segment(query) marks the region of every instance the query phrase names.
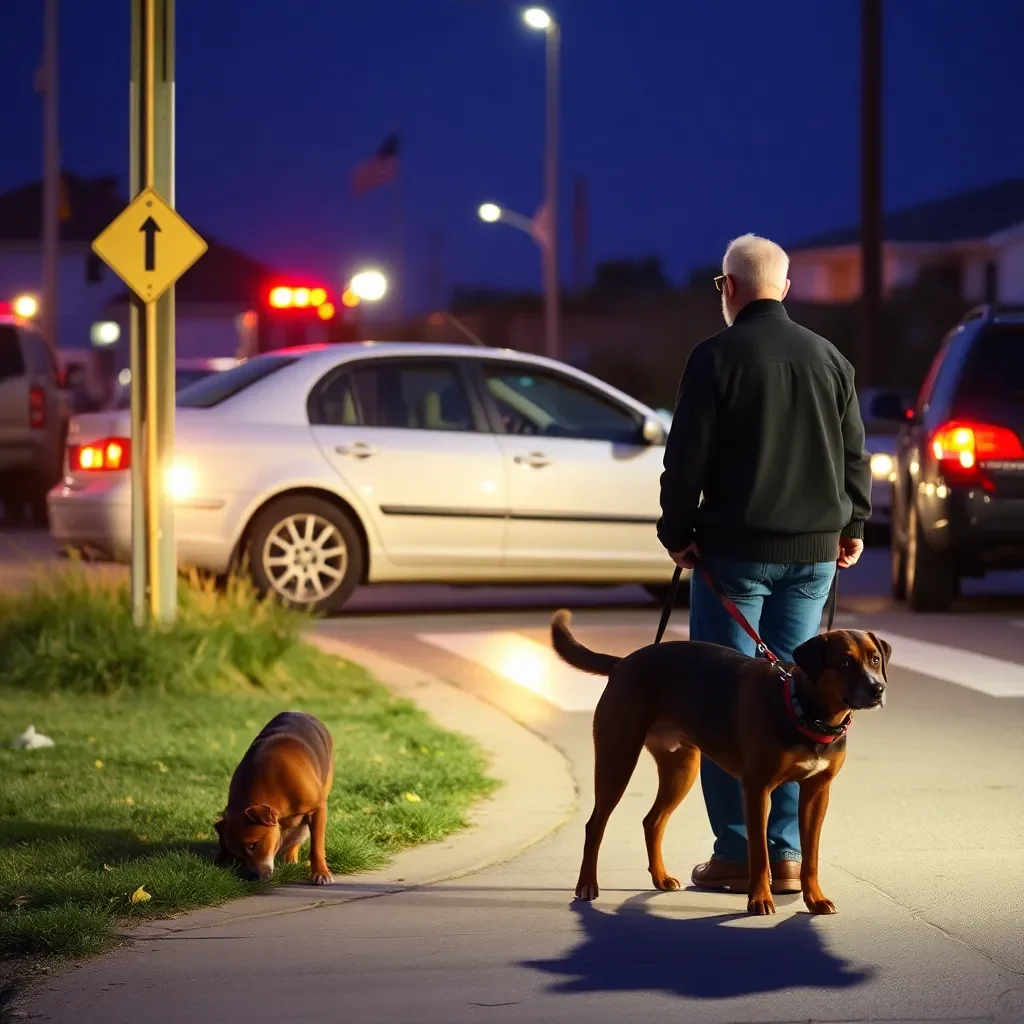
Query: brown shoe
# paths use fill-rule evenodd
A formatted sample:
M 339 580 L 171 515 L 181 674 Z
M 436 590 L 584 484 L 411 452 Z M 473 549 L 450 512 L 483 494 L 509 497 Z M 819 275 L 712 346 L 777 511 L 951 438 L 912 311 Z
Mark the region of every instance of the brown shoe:
M 695 887 L 708 890 L 723 890 L 731 892 L 746 893 L 749 888 L 749 876 L 746 864 L 721 860 L 714 857 L 707 862 L 695 866 L 691 875 L 691 882 Z M 771 876 L 771 892 L 776 895 L 800 893 L 800 862 L 792 860 L 772 862 L 770 866 Z
M 771 876 L 771 892 L 776 895 L 787 894 L 796 894 L 801 892 L 800 871 L 802 862 L 794 860 L 773 861 L 770 866 Z
M 746 893 L 748 888 L 748 872 L 746 863 L 726 861 L 713 857 L 709 861 L 695 866 L 691 875 L 691 883 L 698 888 L 709 890 L 721 890 Z

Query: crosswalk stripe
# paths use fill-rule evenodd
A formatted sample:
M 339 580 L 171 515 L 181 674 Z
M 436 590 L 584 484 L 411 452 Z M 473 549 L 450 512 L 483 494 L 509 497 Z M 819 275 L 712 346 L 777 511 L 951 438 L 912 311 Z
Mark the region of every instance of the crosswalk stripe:
M 603 689 L 603 682 L 598 678 L 578 671 L 561 660 L 550 647 L 513 631 L 480 631 L 476 632 L 445 632 L 418 634 L 419 640 L 473 662 L 501 677 L 536 694 L 562 710 L 572 712 L 593 711 Z M 996 698 L 1024 697 L 1024 666 L 966 650 L 885 633 L 893 648 L 891 664 Z M 678 639 L 687 639 L 689 634 L 687 626 L 671 626 L 668 632 Z
M 919 640 L 886 632 L 883 636 L 892 644 L 891 664 L 904 668 L 996 698 L 1024 698 L 1024 665 L 999 659 L 967 650 Z
M 600 678 L 580 672 L 562 661 L 549 647 L 514 632 L 484 632 L 418 634 L 418 639 L 476 663 L 496 674 L 536 694 L 564 711 L 593 711 L 605 684 Z

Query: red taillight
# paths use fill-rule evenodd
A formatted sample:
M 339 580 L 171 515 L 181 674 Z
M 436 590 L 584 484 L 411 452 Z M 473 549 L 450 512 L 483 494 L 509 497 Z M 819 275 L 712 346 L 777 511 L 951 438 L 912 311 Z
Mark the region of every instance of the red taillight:
M 44 390 L 38 386 L 31 386 L 29 390 L 29 423 L 31 428 L 43 428 L 46 424 L 46 403 Z
M 118 471 L 130 468 L 131 443 L 129 438 L 107 438 L 76 446 L 68 446 L 69 462 L 72 471 Z
M 1014 431 L 1004 427 L 970 421 L 953 421 L 940 426 L 933 435 L 931 442 L 932 454 L 945 471 L 961 478 L 977 478 L 979 467 L 991 462 L 1024 460 L 1024 447 Z

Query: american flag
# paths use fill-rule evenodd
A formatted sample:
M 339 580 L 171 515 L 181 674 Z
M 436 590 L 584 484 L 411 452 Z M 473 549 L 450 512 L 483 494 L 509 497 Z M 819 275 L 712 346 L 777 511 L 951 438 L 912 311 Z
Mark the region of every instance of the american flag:
M 355 196 L 360 196 L 373 189 L 388 184 L 397 178 L 399 170 L 399 138 L 397 134 L 388 137 L 372 156 L 357 167 L 352 176 L 352 190 Z

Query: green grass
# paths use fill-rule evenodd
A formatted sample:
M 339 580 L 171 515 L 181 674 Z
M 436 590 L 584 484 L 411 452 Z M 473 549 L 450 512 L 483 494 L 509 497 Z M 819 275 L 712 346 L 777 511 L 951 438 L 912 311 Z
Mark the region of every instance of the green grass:
M 335 771 L 327 839 L 328 862 L 336 875 L 378 866 L 400 849 L 441 838 L 462 827 L 467 806 L 491 788 L 480 753 L 468 740 L 440 729 L 411 703 L 394 698 L 362 669 L 311 649 L 299 639 L 307 619 L 257 599 L 240 583 L 221 595 L 195 584 L 182 586 L 179 623 L 167 630 L 134 630 L 125 589 L 90 585 L 84 578 L 69 576 L 19 599 L 0 597 L 0 781 L 0 957 L 39 958 L 87 955 L 109 946 L 124 921 L 171 915 L 260 891 L 267 885 L 242 881 L 233 870 L 215 868 L 213 820 L 224 806 L 230 774 L 257 731 L 279 710 L 298 709 L 320 716 L 335 738 Z M 6 749 L 6 743 L 29 724 L 56 741 L 56 748 L 25 751 Z M 309 878 L 305 865 L 278 870 L 273 883 Z M 142 887 L 152 898 L 133 903 L 130 895 Z

